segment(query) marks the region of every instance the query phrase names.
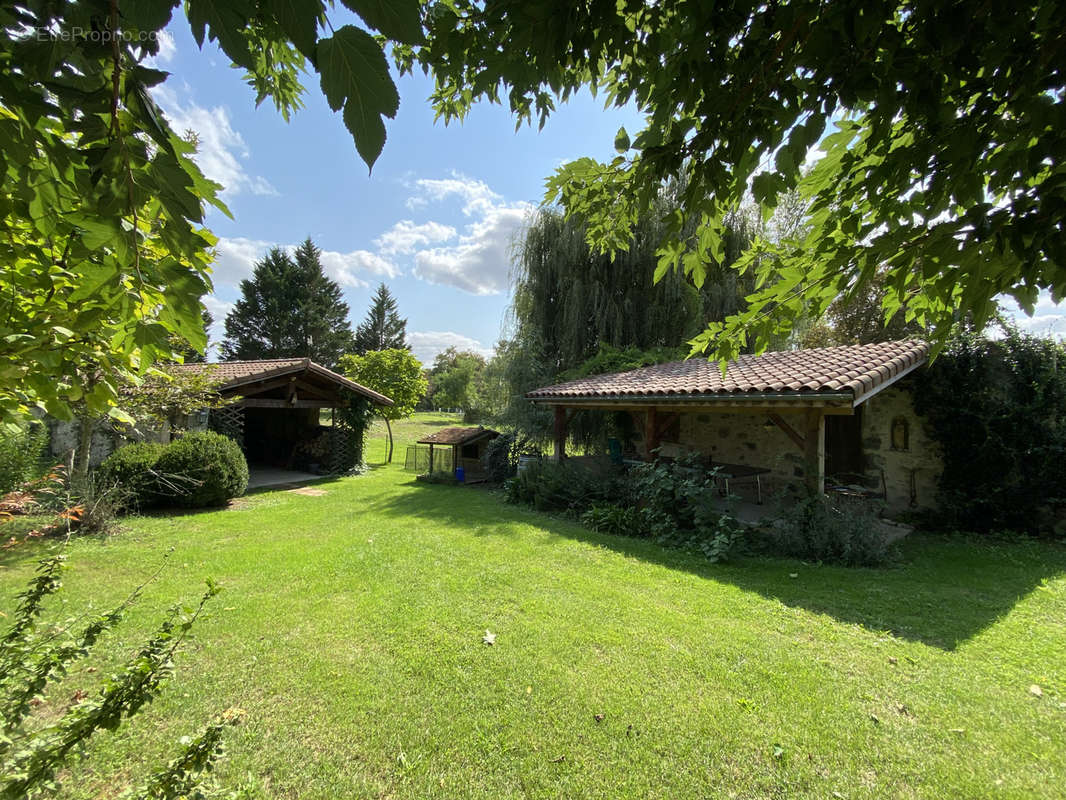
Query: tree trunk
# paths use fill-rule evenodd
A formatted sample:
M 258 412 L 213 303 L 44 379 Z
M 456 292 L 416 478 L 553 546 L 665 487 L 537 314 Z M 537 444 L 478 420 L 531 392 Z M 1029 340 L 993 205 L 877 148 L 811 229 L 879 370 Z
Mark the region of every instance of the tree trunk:
M 388 434 L 388 440 L 387 463 L 391 464 L 393 457 L 393 438 L 391 430 L 391 426 L 389 420 L 386 416 L 382 416 L 386 423 Z
M 84 481 L 88 475 L 91 451 L 92 437 L 95 426 L 95 420 L 87 414 L 78 418 L 78 442 L 73 461 L 73 477 L 80 481 Z

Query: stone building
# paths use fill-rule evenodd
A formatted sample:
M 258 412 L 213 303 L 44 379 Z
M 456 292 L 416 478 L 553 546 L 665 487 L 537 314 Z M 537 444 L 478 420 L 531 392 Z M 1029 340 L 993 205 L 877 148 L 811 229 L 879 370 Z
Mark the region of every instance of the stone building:
M 742 356 L 729 364 L 723 377 L 718 365 L 701 359 L 662 364 L 622 373 L 592 376 L 527 393 L 529 400 L 555 408 L 556 457 L 563 455 L 569 419 L 580 411 L 621 411 L 631 413 L 639 434 L 622 446 L 638 458 L 696 456 L 732 482 L 754 484 L 757 498 L 768 492 L 796 492 L 805 486 L 817 492 L 838 491 L 881 497 L 892 513 L 933 506 L 941 464 L 938 446 L 913 408 L 907 376 L 926 363 L 928 347 L 920 341 L 903 341 L 778 352 Z

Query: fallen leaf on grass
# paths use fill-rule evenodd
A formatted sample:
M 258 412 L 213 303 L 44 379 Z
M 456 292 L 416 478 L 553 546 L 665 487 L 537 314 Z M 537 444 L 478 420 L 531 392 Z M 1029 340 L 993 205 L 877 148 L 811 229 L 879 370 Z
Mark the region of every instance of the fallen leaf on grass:
M 605 714 L 601 713 L 596 713 L 598 714 L 594 714 L 594 720 L 598 723 L 602 722 L 605 718 Z
M 1038 685 L 1034 684 L 1029 687 L 1029 693 L 1036 697 L 1042 697 L 1043 693 L 1042 688 Z
M 483 642 L 487 645 L 494 645 L 496 640 L 496 634 L 486 629 L 485 635 L 483 637 Z
M 552 763 L 560 763 L 564 761 L 565 759 L 565 755 L 561 755 L 557 757 L 552 759 L 551 760 Z

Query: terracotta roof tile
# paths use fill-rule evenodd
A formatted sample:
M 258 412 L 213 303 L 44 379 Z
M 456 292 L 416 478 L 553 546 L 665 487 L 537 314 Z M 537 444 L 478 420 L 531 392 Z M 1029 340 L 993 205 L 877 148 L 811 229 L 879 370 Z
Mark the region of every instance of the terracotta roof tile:
M 193 363 L 178 365 L 168 368 L 178 371 L 200 372 L 209 368 L 222 382 L 219 388 L 220 393 L 233 389 L 252 381 L 299 372 L 312 372 L 339 385 L 363 395 L 379 405 L 393 405 L 393 401 L 389 398 L 357 383 L 314 362 L 307 358 L 288 358 L 245 361 L 233 361 L 213 363 Z
M 760 356 L 744 355 L 729 363 L 724 379 L 717 364 L 700 358 L 651 366 L 627 372 L 592 376 L 531 391 L 525 397 L 535 401 L 578 399 L 672 396 L 698 397 L 755 394 L 779 394 L 784 396 L 800 392 L 819 392 L 828 393 L 849 391 L 856 397 L 870 391 L 926 360 L 929 346 L 915 339 L 871 344 L 787 351 L 769 352 Z

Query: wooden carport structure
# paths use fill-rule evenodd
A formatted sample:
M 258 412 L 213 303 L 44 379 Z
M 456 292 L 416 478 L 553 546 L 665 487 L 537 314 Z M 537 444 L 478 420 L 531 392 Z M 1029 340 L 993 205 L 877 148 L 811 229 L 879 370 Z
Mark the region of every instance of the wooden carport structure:
M 718 364 L 699 359 L 655 365 L 627 372 L 593 376 L 531 391 L 525 396 L 534 403 L 554 407 L 554 458 L 563 459 L 569 424 L 576 412 L 586 409 L 628 411 L 643 422 L 644 449 L 648 456 L 659 448 L 663 433 L 683 413 L 761 414 L 783 431 L 802 453 L 805 485 L 812 491 L 822 493 L 825 479 L 826 417 L 853 414 L 862 403 L 922 365 L 927 359 L 928 347 L 924 342 L 910 340 L 861 345 L 774 352 L 761 355 L 744 355 L 728 364 L 724 376 Z
M 324 461 L 319 465 L 324 472 L 339 473 L 351 468 L 361 455 L 362 431 L 355 431 L 338 410 L 348 407 L 352 397 L 362 397 L 375 405 L 388 406 L 393 404 L 392 400 L 306 358 L 291 358 L 249 361 L 233 361 L 214 364 L 189 364 L 178 366 L 177 370 L 208 371 L 221 382 L 215 390 L 224 398 L 233 398 L 234 402 L 211 412 L 209 427 L 237 440 L 251 463 L 264 463 L 291 468 L 296 448 L 305 445 L 312 434 L 320 438 L 318 446 Z M 322 409 L 331 409 L 330 426 L 320 426 L 319 420 Z

